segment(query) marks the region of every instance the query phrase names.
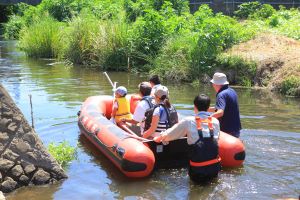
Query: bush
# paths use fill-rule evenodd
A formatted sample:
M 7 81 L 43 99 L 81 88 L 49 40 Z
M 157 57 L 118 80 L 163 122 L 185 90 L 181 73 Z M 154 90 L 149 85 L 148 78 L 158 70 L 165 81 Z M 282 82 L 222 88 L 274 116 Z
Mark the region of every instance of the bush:
M 58 57 L 57 53 L 59 49 L 61 49 L 63 44 L 61 43 L 60 32 L 64 25 L 61 23 L 55 20 L 50 17 L 47 17 L 29 27 L 25 27 L 21 32 L 20 37 L 20 41 L 19 45 L 20 49 L 24 51 L 29 57 L 44 58 L 49 58 Z
M 66 167 L 70 161 L 74 160 L 76 157 L 76 153 L 77 147 L 72 147 L 67 141 L 63 141 L 62 143 L 56 144 L 53 142 L 49 144 L 48 149 L 49 152 L 62 167 Z
M 251 14 L 250 13 L 250 17 L 257 19 L 266 19 L 272 16 L 276 11 L 271 5 L 267 4 L 263 4 L 255 13 Z
M 216 60 L 215 67 L 216 68 L 220 69 L 230 75 L 228 78 L 231 84 L 236 84 L 249 87 L 254 85 L 254 82 L 256 74 L 257 66 L 255 62 L 246 60 L 237 56 L 219 55 Z
M 286 95 L 293 96 L 300 96 L 300 77 L 292 75 L 286 78 L 285 78 L 281 84 L 280 89 L 279 87 L 280 92 Z
M 261 4 L 257 1 L 254 2 L 252 2 L 244 3 L 238 6 L 238 11 L 237 9 L 234 13 L 234 15 L 237 17 L 241 19 L 246 19 L 251 15 L 255 14 L 261 7 Z
M 63 49 L 62 58 L 66 59 L 74 64 L 82 64 L 89 65 L 94 60 L 93 55 L 91 52 L 93 40 L 94 35 L 98 29 L 98 21 L 92 16 L 83 14 L 83 15 L 73 18 L 73 20 L 68 23 L 67 29 L 63 32 L 65 44 Z
M 113 20 L 115 21 L 102 21 L 99 25 L 99 31 L 97 31 L 92 40 L 92 48 L 91 50 L 94 56 L 94 62 L 104 70 L 126 71 L 127 67 L 128 51 L 128 38 L 127 34 L 128 30 L 126 23 L 119 21 Z
M 193 66 L 193 70 L 192 74 L 197 75 L 202 75 L 211 73 L 212 66 L 218 54 L 223 50 L 231 46 L 241 40 L 238 36 L 236 26 L 237 26 L 237 22 L 231 18 L 221 15 L 217 15 L 216 17 L 210 18 L 205 19 L 202 24 L 198 31 L 200 31 L 198 36 L 197 47 L 193 49 L 192 54 Z
M 193 16 L 194 26 L 193 31 L 199 32 L 197 31 L 199 31 L 199 27 L 201 27 L 204 20 L 208 18 L 214 17 L 214 15 L 213 10 L 206 4 L 204 4 L 199 7 L 198 11 L 195 12 Z
M 194 76 L 192 75 L 191 70 L 192 62 L 191 53 L 193 49 L 196 45 L 196 39 L 191 35 L 178 35 L 169 39 L 160 51 L 159 56 L 155 59 L 153 63 L 154 69 L 149 73 L 154 74 L 158 74 L 162 77 L 168 80 L 172 80 L 174 82 L 188 81 L 192 81 Z
M 82 14 L 72 20 L 69 24 L 68 29 L 64 33 L 65 37 L 65 47 L 62 54 L 64 58 L 70 61 L 75 64 L 80 64 L 96 66 L 105 69 L 124 70 L 125 67 L 127 67 L 127 25 L 121 21 L 111 20 L 97 20 L 94 16 L 87 14 Z
M 21 17 L 16 15 L 13 15 L 9 17 L 9 21 L 5 24 L 4 25 L 4 38 L 9 39 L 17 39 L 19 38 L 19 34 L 21 30 L 24 25 L 24 22 Z
M 147 10 L 144 17 L 139 17 L 133 25 L 132 29 L 130 29 L 129 35 L 130 49 L 133 67 L 136 68 L 142 65 L 149 63 L 157 53 L 163 43 L 165 34 L 166 34 L 166 30 L 164 25 L 163 18 L 159 13 L 153 10 Z M 139 69 L 142 70 L 144 69 Z

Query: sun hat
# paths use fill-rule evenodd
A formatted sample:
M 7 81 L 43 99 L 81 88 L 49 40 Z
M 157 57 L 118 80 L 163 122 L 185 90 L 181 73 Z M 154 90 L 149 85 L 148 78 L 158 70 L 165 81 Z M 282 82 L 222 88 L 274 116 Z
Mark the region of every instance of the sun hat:
M 165 95 L 167 98 L 168 96 L 168 89 L 164 86 L 160 86 L 156 88 L 154 94 L 156 96 L 159 98 L 161 98 Z
M 217 85 L 224 85 L 229 84 L 229 81 L 228 83 L 227 78 L 225 74 L 224 73 L 220 73 L 218 72 L 214 74 L 213 77 L 213 78 L 210 82 Z
M 119 86 L 116 90 L 115 92 L 122 96 L 125 96 L 127 93 L 127 89 L 123 86 Z

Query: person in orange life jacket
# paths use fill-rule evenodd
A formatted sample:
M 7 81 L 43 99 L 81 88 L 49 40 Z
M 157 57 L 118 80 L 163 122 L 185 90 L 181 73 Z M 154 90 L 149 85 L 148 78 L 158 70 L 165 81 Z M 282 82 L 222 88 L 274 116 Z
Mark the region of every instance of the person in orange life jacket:
M 115 122 L 118 123 L 120 122 L 122 118 L 129 119 L 133 118 L 130 112 L 130 105 L 127 99 L 126 98 L 127 90 L 124 86 L 120 86 L 116 89 L 115 93 L 115 97 L 112 110 L 112 114 L 111 117 L 114 118 Z
M 163 85 L 162 86 L 160 80 L 158 76 L 159 75 L 154 75 L 149 79 L 149 83 L 150 83 L 152 88 L 151 95 L 152 96 L 154 96 L 154 93 L 155 91 L 158 87 L 163 86 Z M 165 86 L 164 86 L 166 88 L 168 95 L 169 93 L 168 88 Z
M 209 111 L 214 112 L 211 117 L 215 117 L 219 119 L 221 131 L 225 132 L 233 136 L 238 138 L 240 135 L 240 130 L 242 129 L 241 125 L 239 109 L 237 93 L 231 88 L 229 86 L 226 75 L 223 73 L 218 73 L 218 72 L 213 75 L 213 79 L 211 81 L 213 87 L 217 94 L 216 95 L 216 102 L 215 107 L 210 107 Z
M 152 103 L 153 98 L 151 97 L 150 96 L 152 88 L 149 82 L 143 82 L 139 84 L 139 94 L 142 98 L 142 99 L 137 105 L 132 119 L 122 119 L 123 122 L 128 122 L 132 124 L 136 124 L 140 123 L 141 132 L 142 134 L 144 126 L 143 122 L 145 115 L 146 110 L 154 106 L 153 101 Z
M 194 98 L 194 111 L 196 115 L 195 117 L 188 117 L 182 120 L 171 128 L 163 132 L 158 136 L 153 139 L 156 142 L 167 142 L 178 139 L 184 136 L 187 136 L 187 142 L 189 145 L 189 157 L 190 161 L 189 168 L 189 175 L 191 179 L 197 183 L 203 183 L 208 181 L 217 176 L 221 168 L 220 160 L 219 155 L 218 140 L 220 131 L 219 122 L 216 118 L 210 117 L 210 113 L 206 111 L 209 109 L 210 99 L 207 95 L 201 94 Z
M 162 105 L 160 105 L 158 104 L 163 104 L 167 109 L 172 107 L 171 106 L 171 105 L 168 98 L 168 91 L 166 87 L 164 86 L 160 86 L 155 90 L 154 95 L 155 104 L 160 106 L 158 106 L 156 107 L 153 112 L 152 120 L 151 125 L 143 134 L 143 138 L 150 138 L 160 135 L 160 132 L 167 129 L 168 127 L 168 114 L 166 110 Z

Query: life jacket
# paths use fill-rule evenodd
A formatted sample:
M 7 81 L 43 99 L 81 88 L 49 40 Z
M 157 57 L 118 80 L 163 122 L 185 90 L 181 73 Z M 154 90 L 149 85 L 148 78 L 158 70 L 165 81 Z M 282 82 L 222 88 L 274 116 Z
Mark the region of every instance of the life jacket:
M 132 114 L 130 112 L 130 105 L 128 101 L 125 97 L 121 97 L 119 98 L 115 98 L 115 100 L 118 104 L 118 110 L 116 112 L 115 118 L 116 122 L 118 122 L 123 118 L 128 119 L 132 119 Z
M 154 98 L 150 96 L 145 96 L 143 97 L 142 97 L 141 101 L 146 101 L 149 106 L 149 108 L 155 107 L 154 106 L 153 100 Z
M 216 176 L 221 169 L 219 153 L 218 144 L 217 140 L 214 137 L 214 133 L 212 121 L 212 117 L 208 117 L 207 119 L 201 119 L 198 117 L 195 118 L 199 137 L 195 144 L 189 145 L 189 160 L 190 158 L 189 167 L 189 173 L 192 179 L 196 177 L 199 179 L 212 176 Z M 209 130 L 204 133 L 202 124 L 207 124 Z
M 155 131 L 156 132 L 161 132 L 171 127 L 175 124 L 178 123 L 178 115 L 176 110 L 174 106 L 170 105 L 172 106 L 169 108 L 168 108 L 163 104 L 159 104 L 155 105 L 151 108 L 145 111 L 145 118 L 144 123 L 145 121 L 144 131 L 148 130 L 151 126 L 153 114 L 155 109 L 158 107 L 159 107 L 160 111 L 160 118 L 161 120 L 162 113 L 165 109 L 165 111 L 167 115 L 167 121 L 159 121 L 157 128 Z

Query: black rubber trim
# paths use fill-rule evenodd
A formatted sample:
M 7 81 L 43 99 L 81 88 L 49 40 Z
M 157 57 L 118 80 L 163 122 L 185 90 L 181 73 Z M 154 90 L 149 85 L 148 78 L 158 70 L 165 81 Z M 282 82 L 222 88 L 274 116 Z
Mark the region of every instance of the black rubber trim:
M 146 164 L 142 163 L 138 163 L 126 160 L 127 159 L 123 159 L 122 164 L 121 166 L 124 171 L 133 172 L 143 171 L 146 170 L 147 167 Z
M 234 159 L 237 160 L 245 160 L 246 153 L 244 152 L 246 151 L 242 151 L 242 152 L 237 153 L 234 155 Z

